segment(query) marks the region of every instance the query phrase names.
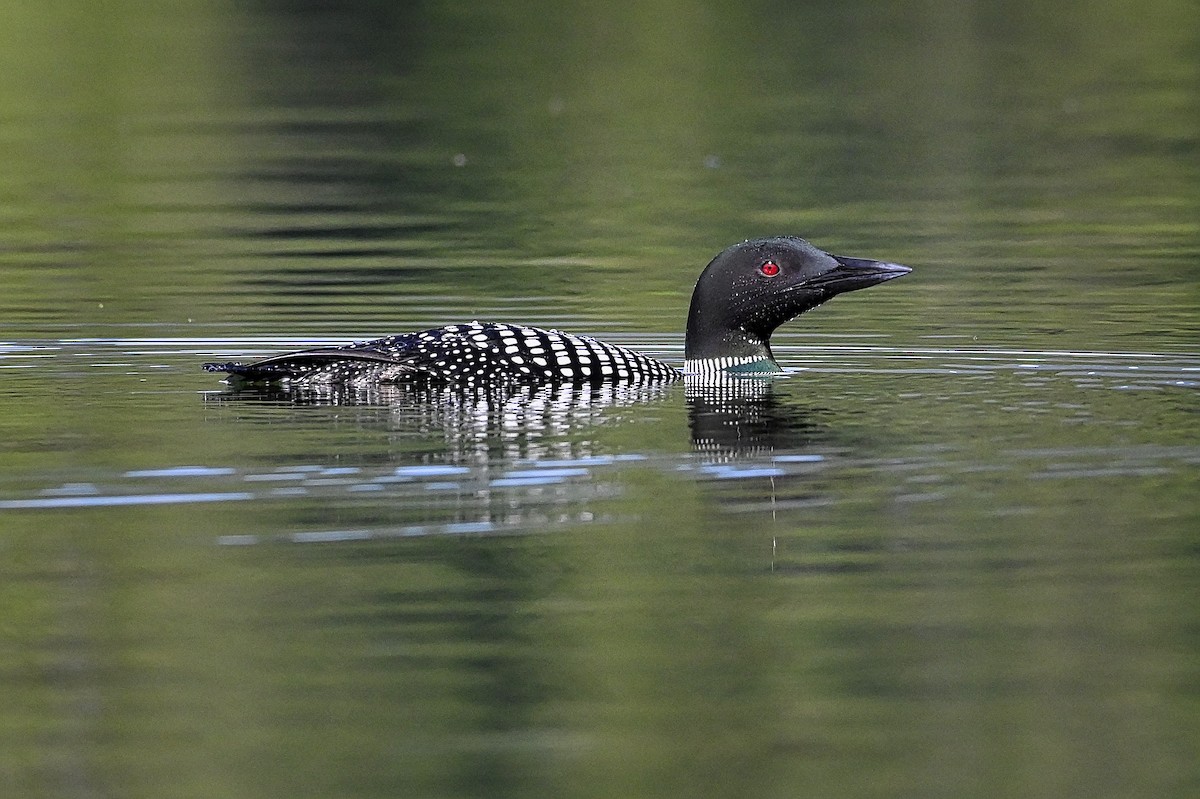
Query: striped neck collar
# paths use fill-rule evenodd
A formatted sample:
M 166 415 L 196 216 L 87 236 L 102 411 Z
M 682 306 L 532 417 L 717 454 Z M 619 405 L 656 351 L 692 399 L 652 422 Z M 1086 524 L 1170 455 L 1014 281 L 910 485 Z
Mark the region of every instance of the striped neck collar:
M 758 356 L 742 356 L 695 359 L 684 360 L 684 375 L 748 374 L 777 373 L 783 371 L 773 359 Z

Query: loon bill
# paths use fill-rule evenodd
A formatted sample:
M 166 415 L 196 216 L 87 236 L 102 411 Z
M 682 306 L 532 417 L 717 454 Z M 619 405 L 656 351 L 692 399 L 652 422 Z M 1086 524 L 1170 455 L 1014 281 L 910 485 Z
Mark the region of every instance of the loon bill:
M 740 242 L 717 255 L 702 272 L 693 291 L 686 330 L 684 370 L 628 349 L 591 338 L 528 326 L 486 322 L 462 323 L 341 346 L 291 352 L 246 364 L 236 362 L 203 364 L 205 371 L 227 373 L 243 381 L 286 382 L 293 387 L 425 380 L 469 386 L 516 382 L 527 383 L 566 382 L 576 383 L 655 382 L 677 380 L 685 375 L 748 372 L 769 373 L 782 371 L 770 349 L 769 338 L 779 326 L 841 293 L 865 288 L 905 275 L 912 270 L 894 263 L 830 255 L 798 237 L 774 237 Z

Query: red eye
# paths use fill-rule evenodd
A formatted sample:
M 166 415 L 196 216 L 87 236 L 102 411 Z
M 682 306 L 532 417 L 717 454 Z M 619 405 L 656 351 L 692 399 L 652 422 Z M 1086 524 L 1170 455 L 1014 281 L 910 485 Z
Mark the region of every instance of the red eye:
M 760 271 L 764 276 L 773 277 L 779 274 L 780 268 L 774 261 L 765 261 L 760 267 Z

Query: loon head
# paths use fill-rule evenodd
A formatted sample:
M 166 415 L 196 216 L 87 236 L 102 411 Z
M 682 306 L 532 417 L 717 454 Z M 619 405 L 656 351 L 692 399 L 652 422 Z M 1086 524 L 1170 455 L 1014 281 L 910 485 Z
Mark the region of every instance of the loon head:
M 740 367 L 755 371 L 779 371 L 779 367 L 770 350 L 769 339 L 777 327 L 841 293 L 864 288 L 910 273 L 910 268 L 898 264 L 832 255 L 797 237 L 775 237 L 744 241 L 718 254 L 701 273 L 692 296 L 686 334 L 685 359 L 691 364 L 698 362 L 715 363 L 721 368 Z

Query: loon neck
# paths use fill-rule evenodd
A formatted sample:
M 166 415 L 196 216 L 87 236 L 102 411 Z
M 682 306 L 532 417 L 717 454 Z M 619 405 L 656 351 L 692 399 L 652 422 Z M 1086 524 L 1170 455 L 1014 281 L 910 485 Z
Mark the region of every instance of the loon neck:
M 714 329 L 706 324 L 704 319 L 694 313 L 690 315 L 685 344 L 685 360 L 703 360 L 724 359 L 740 362 L 748 362 L 764 360 L 774 362 L 768 339 L 742 329 Z
M 689 324 L 685 350 L 685 374 L 699 374 L 720 372 L 733 373 L 770 373 L 783 371 L 772 354 L 768 340 L 744 330 L 705 331 L 700 326 Z

